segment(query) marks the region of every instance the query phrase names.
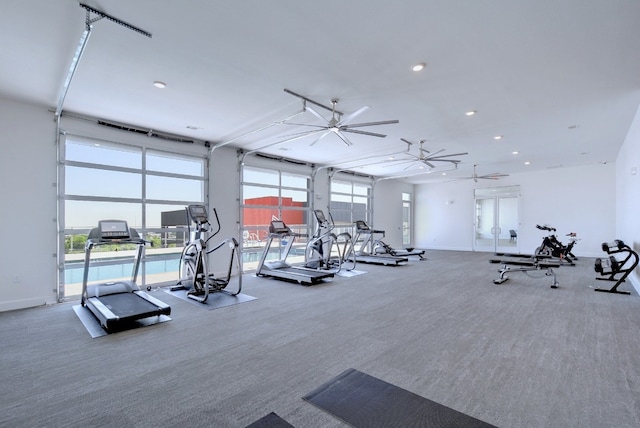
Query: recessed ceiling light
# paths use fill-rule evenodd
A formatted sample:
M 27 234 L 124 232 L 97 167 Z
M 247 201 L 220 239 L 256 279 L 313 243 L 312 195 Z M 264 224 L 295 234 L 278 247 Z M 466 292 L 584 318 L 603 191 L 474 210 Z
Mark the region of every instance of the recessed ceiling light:
M 443 172 L 442 175 L 445 176 L 447 175 L 446 172 Z
M 501 135 L 497 135 L 493 137 L 495 141 L 496 140 L 500 140 L 504 137 Z
M 468 116 L 472 116 L 476 114 L 478 112 L 475 110 L 471 110 L 464 113 Z
M 161 89 L 166 88 L 167 84 L 161 81 L 154 81 L 153 84 L 156 88 L 160 88 Z
M 515 155 L 519 154 L 519 151 L 513 151 L 512 154 Z
M 412 70 L 415 72 L 422 71 L 426 66 L 426 64 L 424 63 L 419 63 L 412 66 Z
M 526 165 L 530 165 L 531 162 L 529 161 L 525 161 L 524 164 Z

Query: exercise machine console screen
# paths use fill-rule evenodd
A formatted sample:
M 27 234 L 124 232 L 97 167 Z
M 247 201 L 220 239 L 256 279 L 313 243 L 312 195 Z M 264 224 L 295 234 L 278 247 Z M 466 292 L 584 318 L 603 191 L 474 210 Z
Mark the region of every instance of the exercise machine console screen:
M 131 235 L 126 221 L 118 220 L 103 220 L 99 221 L 100 239 L 103 240 L 113 240 L 130 239 Z

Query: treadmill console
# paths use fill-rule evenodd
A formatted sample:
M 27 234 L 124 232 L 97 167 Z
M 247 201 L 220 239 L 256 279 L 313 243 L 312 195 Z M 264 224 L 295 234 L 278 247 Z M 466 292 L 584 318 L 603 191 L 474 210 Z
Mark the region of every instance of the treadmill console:
M 270 225 L 269 230 L 270 233 L 281 234 L 287 234 L 291 233 L 291 231 L 287 225 L 282 221 L 280 220 L 273 220 Z
M 128 226 L 126 221 L 122 220 L 101 220 L 98 227 L 100 235 L 100 240 L 127 240 L 131 238 L 131 234 Z
M 190 218 L 196 223 L 202 224 L 208 222 L 207 208 L 203 205 L 198 205 L 194 204 L 188 206 L 188 210 Z
M 357 231 L 370 231 L 370 227 L 367 225 L 365 221 L 361 220 L 358 220 L 355 222 L 356 224 Z

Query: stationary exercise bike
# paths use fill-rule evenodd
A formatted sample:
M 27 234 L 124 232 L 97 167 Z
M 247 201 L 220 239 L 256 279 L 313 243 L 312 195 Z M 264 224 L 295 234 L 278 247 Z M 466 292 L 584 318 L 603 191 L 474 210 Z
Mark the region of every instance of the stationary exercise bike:
M 242 274 L 237 240 L 233 237 L 224 240 L 214 247 L 208 249 L 208 242 L 219 233 L 221 228 L 217 212 L 214 207 L 213 211 L 217 226 L 216 232 L 212 232 L 205 205 L 193 204 L 185 207 L 189 234 L 191 238 L 191 223 L 195 223 L 194 235 L 184 247 L 180 260 L 179 271 L 181 276 L 176 286 L 172 287 L 170 291 L 187 290 L 188 297 L 201 303 L 205 303 L 210 293 L 225 291 L 233 297 L 241 292 L 242 284 Z M 230 260 L 225 278 L 218 278 L 208 271 L 208 255 L 227 246 L 230 250 Z M 229 292 L 224 289 L 229 285 L 233 269 L 234 257 L 236 262 L 238 279 L 236 292 Z
M 549 234 L 543 238 L 542 244 L 535 251 L 535 256 L 551 257 L 559 259 L 561 263 L 572 265 L 575 265 L 574 260 L 578 260 L 571 252 L 577 241 L 576 233 L 571 233 L 566 236 L 570 236 L 570 243 L 566 246 L 560 242 L 555 234 L 556 229 L 548 225 L 536 225 L 537 229 L 549 232 Z
M 314 234 L 307 244 L 305 252 L 305 267 L 314 269 L 325 270 L 336 273 L 343 269 L 349 271 L 354 270 L 356 263 L 355 252 L 351 235 L 347 231 L 336 235 L 333 231 L 336 225 L 329 211 L 329 219 L 326 218 L 322 210 L 314 210 L 314 214 L 316 219 L 316 230 Z

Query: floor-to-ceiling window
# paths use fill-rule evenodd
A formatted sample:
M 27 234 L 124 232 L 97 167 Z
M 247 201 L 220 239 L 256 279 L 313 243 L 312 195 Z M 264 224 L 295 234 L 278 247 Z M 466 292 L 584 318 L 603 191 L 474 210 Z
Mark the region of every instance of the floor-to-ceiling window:
M 253 166 L 245 165 L 242 168 L 241 186 L 242 198 L 242 222 L 241 226 L 242 236 L 243 271 L 249 271 L 254 270 L 265 248 L 269 231 L 270 222 L 277 219 L 282 220 L 294 232 L 305 235 L 309 234 L 310 185 L 311 181 L 311 174 L 283 171 L 276 167 Z M 303 261 L 306 242 L 306 237 L 298 237 L 293 245 L 290 256 L 290 262 Z
M 372 185 L 368 183 L 333 177 L 330 183 L 330 210 L 336 226 L 336 233 L 348 232 L 353 234 L 353 225 L 356 220 L 363 220 L 370 223 L 372 216 Z
M 178 278 L 178 265 L 180 253 L 186 237 L 186 220 L 184 209 L 188 203 L 205 203 L 208 171 L 208 158 L 174 153 L 67 134 L 64 139 L 61 154 L 61 169 L 60 210 L 64 226 L 64 262 L 60 269 L 59 284 L 60 298 L 80 295 L 83 275 L 84 247 L 89 231 L 98 225 L 99 220 L 113 219 L 126 220 L 130 228 L 135 228 L 145 239 L 151 242 L 145 249 L 137 285 L 144 286 L 173 281 Z M 107 246 L 94 248 L 88 282 L 100 282 L 117 279 L 125 279 L 130 276 L 133 259 L 133 248 Z

